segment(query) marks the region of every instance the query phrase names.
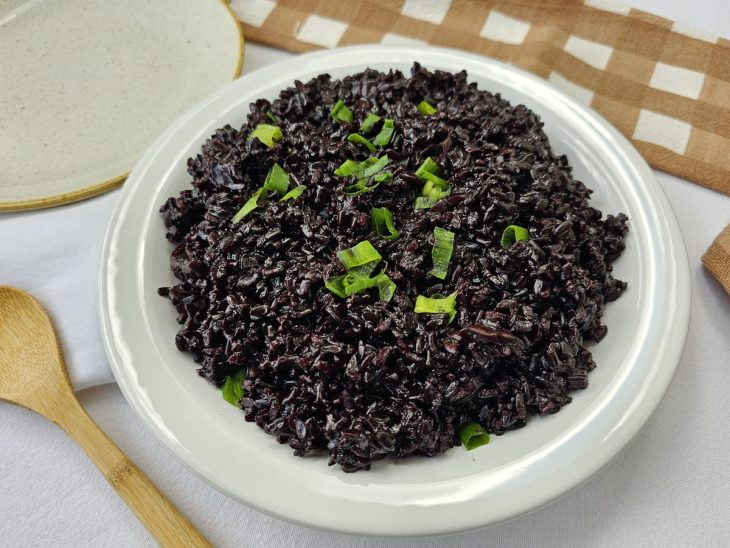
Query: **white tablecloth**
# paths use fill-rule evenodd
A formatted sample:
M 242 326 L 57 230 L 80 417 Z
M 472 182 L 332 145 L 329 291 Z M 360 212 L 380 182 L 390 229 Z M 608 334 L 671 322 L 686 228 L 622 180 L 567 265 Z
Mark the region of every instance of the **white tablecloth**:
M 666 399 L 639 438 L 602 473 L 559 501 L 522 519 L 486 530 L 444 538 L 393 541 L 340 536 L 306 529 L 260 514 L 232 500 L 204 483 L 171 457 L 134 414 L 113 382 L 100 341 L 97 318 L 98 259 L 105 225 L 118 198 L 118 191 L 84 202 L 44 211 L 0 216 L 0 284 L 12 284 L 33 292 L 50 310 L 60 332 L 72 378 L 82 402 L 91 415 L 214 544 L 224 546 L 320 548 L 330 546 L 368 548 L 385 547 L 590 546 L 730 546 L 730 367 L 730 298 L 700 266 L 700 256 L 730 219 L 730 198 L 667 175 L 657 174 L 675 209 L 688 247 L 693 279 L 693 310 L 689 337 L 680 368 Z M 153 541 L 77 446 L 52 424 L 26 410 L 0 403 L 0 546 L 153 546 Z M 730 13 L 725 0 L 678 1 L 634 0 L 630 4 L 729 37 Z M 245 72 L 273 62 L 289 54 L 248 44 Z

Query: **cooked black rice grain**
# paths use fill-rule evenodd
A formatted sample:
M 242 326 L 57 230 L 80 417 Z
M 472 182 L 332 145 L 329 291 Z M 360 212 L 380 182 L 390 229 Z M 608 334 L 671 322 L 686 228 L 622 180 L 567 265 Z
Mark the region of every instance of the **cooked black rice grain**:
M 372 461 L 385 457 L 434 456 L 459 443 L 457 428 L 467 421 L 478 421 L 494 434 L 525 426 L 530 416 L 554 413 L 571 401 L 570 391 L 585 388 L 595 363 L 582 341 L 602 339 L 608 329 L 600 323 L 605 302 L 615 300 L 627 285 L 611 276 L 611 263 L 623 250 L 628 218 L 622 214 L 604 217 L 588 203 L 591 191 L 573 178 L 566 157 L 553 154 L 538 117 L 523 105 L 516 106 L 467 82 L 467 73 L 429 72 L 415 63 L 409 79 L 396 70 L 386 74 L 370 70 L 336 81 L 326 74 L 284 90 L 274 102 L 262 99 L 251 105 L 247 121 L 240 129 L 221 127 L 187 163 L 193 186 L 167 201 L 161 210 L 173 249 L 170 265 L 180 284 L 158 291 L 171 300 L 178 314 L 177 348 L 192 355 L 202 375 L 217 386 L 242 367 L 247 369 L 241 406 L 246 418 L 302 456 L 323 451 L 346 472 L 370 468 Z M 346 159 L 363 160 L 369 153 L 345 139 L 371 111 L 395 119 L 396 135 L 386 148 L 394 180 L 358 197 L 345 196 L 342 188 L 352 182 L 332 175 Z M 398 286 L 394 299 L 385 304 L 374 290 L 342 299 L 325 290 L 324 278 L 343 272 L 335 252 L 369 239 L 387 261 L 387 273 Z M 276 161 L 291 175 L 291 186 L 307 185 L 300 199 L 280 203 L 272 197 L 237 225 L 230 220 L 261 183 Z M 453 192 L 428 211 L 412 208 L 422 186 L 413 172 L 430 155 L 442 166 Z M 455 232 L 455 249 L 446 281 L 429 276 L 433 228 L 438 226 Z M 417 315 L 413 312 L 416 295 L 446 295 L 458 290 L 458 314 L 451 325 L 444 315 Z M 371 232 L 370 207 L 388 207 L 402 236 L 389 242 Z M 272 150 L 247 135 L 259 123 L 272 123 L 268 112 L 280 118 L 284 137 Z M 502 232 L 510 223 L 529 228 L 530 238 L 505 250 L 499 245 Z M 355 113 L 353 123 L 336 123 L 327 114 L 339 98 Z M 426 99 L 439 113 L 422 117 L 415 106 Z

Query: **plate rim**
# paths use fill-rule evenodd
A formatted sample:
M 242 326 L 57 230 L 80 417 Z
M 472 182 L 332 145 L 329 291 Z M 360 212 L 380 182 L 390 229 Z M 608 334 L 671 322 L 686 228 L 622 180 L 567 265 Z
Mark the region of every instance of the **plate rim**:
M 128 177 L 132 171 L 125 171 L 120 174 L 100 182 L 90 184 L 70 192 L 66 192 L 38 198 L 18 200 L 0 200 L 0 212 L 9 212 L 26 211 L 49 208 L 72 203 L 80 201 L 100 195 L 121 186 Z M 245 41 L 242 26 L 230 5 L 226 0 L 216 0 L 232 20 L 237 31 L 238 41 L 238 60 L 230 80 L 236 80 L 240 75 L 244 65 Z M 142 152 L 148 150 L 143 148 Z
M 132 185 L 126 186 L 107 227 L 101 257 L 99 296 L 103 343 L 115 378 L 126 399 L 142 421 L 174 456 L 196 475 L 218 490 L 247 505 L 265 513 L 303 526 L 347 534 L 388 537 L 413 537 L 449 534 L 483 528 L 514 519 L 534 511 L 567 494 L 586 482 L 602 470 L 630 444 L 648 422 L 662 401 L 677 370 L 688 333 L 691 302 L 691 280 L 686 248 L 673 209 L 651 169 L 632 144 L 599 114 L 570 97 L 550 83 L 521 69 L 491 58 L 448 48 L 428 46 L 397 46 L 365 45 L 313 52 L 264 67 L 249 74 L 261 73 L 311 59 L 325 58 L 344 52 L 364 54 L 365 60 L 360 64 L 367 65 L 366 54 L 392 52 L 412 54 L 412 58 L 426 54 L 454 54 L 509 71 L 550 91 L 580 113 L 597 122 L 601 130 L 608 132 L 617 149 L 625 153 L 627 162 L 643 174 L 641 184 L 646 184 L 652 199 L 651 207 L 661 214 L 666 222 L 667 236 L 675 261 L 676 270 L 673 274 L 673 285 L 679 298 L 679 314 L 665 330 L 667 334 L 672 330 L 671 351 L 663 360 L 671 363 L 671 368 L 665 366 L 659 388 L 654 390 L 651 397 L 639 403 L 643 414 L 641 420 L 630 420 L 620 426 L 625 435 L 620 443 L 616 443 L 593 465 L 567 482 L 562 481 L 561 488 L 534 503 L 525 503 L 510 515 L 490 522 L 484 519 L 471 520 L 471 524 L 454 527 L 439 527 L 420 532 L 412 526 L 380 531 L 344 527 L 328 522 L 285 515 L 232 491 L 198 469 L 189 454 L 183 454 L 149 415 L 129 384 L 112 340 L 114 335 L 109 308 L 109 262 L 115 227 L 128 197 L 133 194 Z M 230 83 L 190 109 L 168 128 L 147 151 L 133 170 L 133 174 L 156 156 L 154 152 L 178 126 L 182 124 L 205 104 L 223 96 L 234 83 Z M 427 65 L 436 61 L 422 60 Z

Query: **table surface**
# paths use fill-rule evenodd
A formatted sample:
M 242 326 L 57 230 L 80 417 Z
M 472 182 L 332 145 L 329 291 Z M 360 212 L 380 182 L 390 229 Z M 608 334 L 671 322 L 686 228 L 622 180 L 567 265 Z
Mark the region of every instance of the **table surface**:
M 81 373 L 74 378 L 81 402 L 97 422 L 215 545 L 262 547 L 381 547 L 592 546 L 726 546 L 730 541 L 730 408 L 726 394 L 730 383 L 730 297 L 701 266 L 700 256 L 730 219 L 730 198 L 662 173 L 656 173 L 676 212 L 686 242 L 691 266 L 693 307 L 689 336 L 678 373 L 663 403 L 639 437 L 598 476 L 558 501 L 524 518 L 490 529 L 449 537 L 415 540 L 390 540 L 347 537 L 298 527 L 251 510 L 213 489 L 173 459 L 134 414 L 111 379 L 100 339 L 97 318 L 98 259 L 106 223 L 119 196 L 117 191 L 87 201 L 44 211 L 0 216 L 0 284 L 16 285 L 32 292 L 48 306 L 59 328 L 68 361 Z M 52 424 L 29 411 L 0 402 L 0 545 L 18 546 L 154 546 L 154 542 L 77 446 Z M 694 1 L 632 0 L 629 4 L 730 38 L 730 11 L 723 0 Z M 290 56 L 285 52 L 248 44 L 244 73 Z

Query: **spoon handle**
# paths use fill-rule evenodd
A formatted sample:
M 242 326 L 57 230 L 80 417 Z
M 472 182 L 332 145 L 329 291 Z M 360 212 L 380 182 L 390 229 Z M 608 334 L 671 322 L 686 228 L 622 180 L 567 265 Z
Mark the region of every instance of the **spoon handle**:
M 53 416 L 53 420 L 77 442 L 106 478 L 120 496 L 161 546 L 210 547 L 211 545 L 156 487 L 152 482 L 110 439 L 89 416 L 73 395 L 55 401 Z

